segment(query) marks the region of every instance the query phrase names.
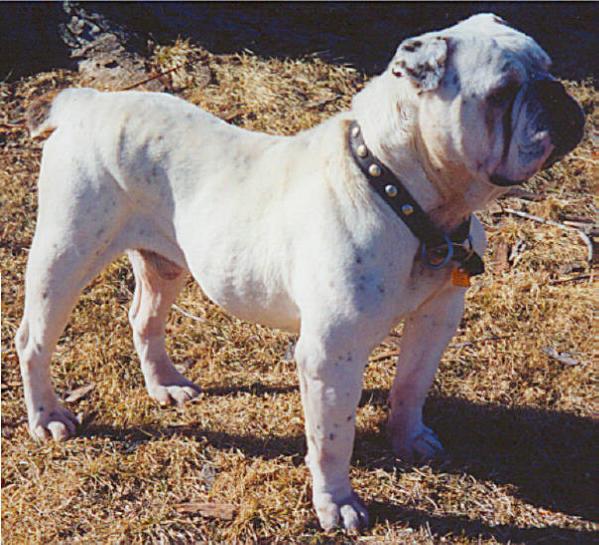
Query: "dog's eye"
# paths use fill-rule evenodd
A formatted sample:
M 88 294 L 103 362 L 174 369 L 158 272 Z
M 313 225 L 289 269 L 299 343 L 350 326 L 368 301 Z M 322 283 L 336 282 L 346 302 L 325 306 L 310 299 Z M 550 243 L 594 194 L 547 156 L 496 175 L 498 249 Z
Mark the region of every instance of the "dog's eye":
M 492 91 L 487 97 L 487 101 L 490 105 L 495 106 L 502 106 L 506 103 L 514 98 L 520 88 L 516 82 L 510 82 L 499 87 Z

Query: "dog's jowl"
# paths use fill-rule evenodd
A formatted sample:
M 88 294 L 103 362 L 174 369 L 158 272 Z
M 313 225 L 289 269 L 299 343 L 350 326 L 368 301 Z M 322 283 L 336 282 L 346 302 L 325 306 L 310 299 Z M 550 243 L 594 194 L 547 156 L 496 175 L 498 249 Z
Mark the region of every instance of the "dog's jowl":
M 363 371 L 371 351 L 401 319 L 405 324 L 396 377 L 391 389 L 389 426 L 393 449 L 401 458 L 433 457 L 443 449 L 436 435 L 422 422 L 422 406 L 443 350 L 460 322 L 468 278 L 483 271 L 484 232 L 472 212 L 567 154 L 582 138 L 583 116 L 577 104 L 548 72 L 550 59 L 533 39 L 515 30 L 493 15 L 483 14 L 452 27 L 403 41 L 388 68 L 354 97 L 352 109 L 293 137 L 277 137 L 233 127 L 187 102 L 166 94 L 131 92 L 102 93 L 91 89 L 68 89 L 32 108 L 29 119 L 33 136 L 46 136 L 39 180 L 39 215 L 27 266 L 24 316 L 16 338 L 31 434 L 38 439 L 65 439 L 76 433 L 76 418 L 60 404 L 51 384 L 49 361 L 80 290 L 118 255 L 128 252 L 137 283 L 129 318 L 149 395 L 161 403 L 182 403 L 194 397 L 199 389 L 176 370 L 164 348 L 166 316 L 190 272 L 209 298 L 240 318 L 299 333 L 296 353 L 307 436 L 307 462 L 312 475 L 313 502 L 322 527 L 355 529 L 368 523 L 367 511 L 349 482 L 349 468 Z

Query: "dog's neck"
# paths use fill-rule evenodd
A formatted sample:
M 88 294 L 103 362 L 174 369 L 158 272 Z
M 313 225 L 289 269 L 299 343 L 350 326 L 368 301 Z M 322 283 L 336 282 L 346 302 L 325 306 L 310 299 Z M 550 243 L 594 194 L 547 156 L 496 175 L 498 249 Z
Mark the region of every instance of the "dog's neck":
M 417 124 L 418 116 L 418 104 L 413 95 L 398 93 L 398 84 L 391 88 L 396 82 L 390 79 L 388 73 L 373 79 L 354 99 L 352 113 L 360 125 L 365 142 L 370 151 L 392 171 L 434 222 L 443 230 L 450 231 L 456 227 L 475 210 L 481 208 L 493 197 L 488 189 L 470 181 L 460 166 L 439 168 L 434 167 L 429 157 Z

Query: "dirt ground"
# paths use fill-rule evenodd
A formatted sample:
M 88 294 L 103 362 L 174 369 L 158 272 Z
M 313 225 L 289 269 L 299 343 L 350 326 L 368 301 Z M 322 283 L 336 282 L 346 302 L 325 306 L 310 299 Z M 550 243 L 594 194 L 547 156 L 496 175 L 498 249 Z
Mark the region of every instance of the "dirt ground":
M 449 459 L 430 465 L 410 465 L 394 458 L 385 437 L 386 395 L 393 376 L 399 328 L 374 352 L 366 373 L 358 417 L 352 480 L 369 507 L 373 525 L 360 536 L 320 532 L 311 505 L 300 399 L 294 365 L 288 356 L 294 337 L 240 321 L 218 310 L 190 280 L 168 322 L 168 348 L 175 363 L 203 389 L 198 401 L 185 408 L 159 408 L 146 395 L 126 316 L 134 284 L 127 260 L 117 260 L 85 290 L 57 347 L 52 370 L 56 389 L 82 421 L 79 437 L 62 444 L 36 444 L 29 438 L 13 339 L 22 312 L 24 268 L 34 229 L 40 146 L 30 141 L 19 122 L 30 100 L 51 89 L 80 84 L 76 72 L 55 71 L 0 85 L 0 145 L 2 313 L 2 537 L 5 544 L 42 543 L 369 543 L 548 544 L 597 542 L 597 479 L 596 366 L 593 321 L 597 298 L 596 270 L 587 260 L 587 247 L 575 228 L 589 232 L 597 211 L 597 93 L 592 81 L 567 81 L 567 86 L 582 103 L 588 118 L 584 143 L 567 158 L 480 215 L 488 234 L 487 272 L 473 281 L 460 330 L 445 354 L 426 406 L 426 418 L 447 448 Z M 167 76 L 169 90 L 240 126 L 288 135 L 313 125 L 348 106 L 351 95 L 364 84 L 365 75 L 311 57 L 301 61 L 265 60 L 249 54 L 216 56 L 183 43 L 155 50 L 155 70 L 165 70 L 182 62 L 186 67 Z M 553 220 L 562 226 L 549 225 L 516 215 L 513 211 Z

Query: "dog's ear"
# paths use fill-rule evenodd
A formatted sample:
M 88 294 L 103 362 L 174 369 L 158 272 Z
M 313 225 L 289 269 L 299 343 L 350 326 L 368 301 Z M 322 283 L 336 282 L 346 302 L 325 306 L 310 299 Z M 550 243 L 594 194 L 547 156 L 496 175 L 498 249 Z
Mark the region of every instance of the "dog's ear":
M 430 34 L 404 40 L 400 45 L 391 63 L 391 72 L 398 77 L 407 76 L 423 91 L 433 91 L 439 86 L 445 72 L 445 66 L 448 53 L 448 46 L 447 39 L 439 35 Z

